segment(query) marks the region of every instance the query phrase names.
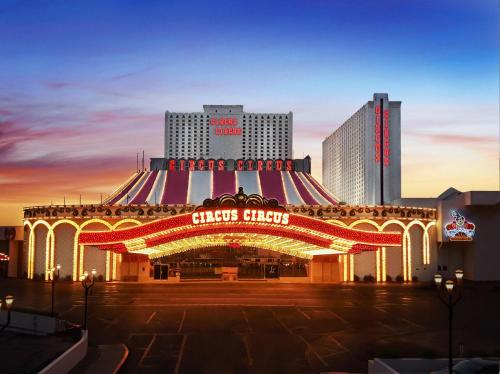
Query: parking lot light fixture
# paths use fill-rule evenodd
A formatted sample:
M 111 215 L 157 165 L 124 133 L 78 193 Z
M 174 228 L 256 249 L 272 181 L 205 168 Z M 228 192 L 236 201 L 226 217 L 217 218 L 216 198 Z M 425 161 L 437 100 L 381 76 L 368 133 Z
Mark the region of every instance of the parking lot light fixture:
M 442 282 L 443 278 L 441 274 L 438 273 L 434 275 L 434 281 L 437 287 L 440 287 Z
M 7 310 L 10 311 L 12 307 L 14 301 L 14 297 L 11 295 L 7 295 L 5 298 L 5 302 Z
M 454 283 L 453 280 L 447 280 L 445 283 L 446 290 L 450 293 L 452 292 L 454 287 Z
M 0 331 L 2 331 L 7 328 L 10 324 L 11 320 L 11 311 L 12 305 L 14 301 L 14 297 L 11 295 L 7 295 L 5 298 L 5 306 L 7 310 L 7 323 L 1 327 Z M 1 301 L 0 299 L 0 303 L 1 305 Z
M 87 317 L 88 301 L 88 297 L 89 291 L 93 286 L 95 282 L 94 276 L 94 270 L 92 270 L 92 277 L 88 277 L 88 273 L 86 270 L 84 273 L 81 277 L 81 282 L 82 286 L 84 289 L 84 309 L 83 326 L 83 330 L 87 330 Z
M 59 264 L 55 265 L 57 266 L 50 269 L 51 277 L 51 316 L 54 316 L 54 306 L 55 288 L 55 282 L 57 278 L 58 281 L 60 277 L 60 273 L 61 265 Z M 57 277 L 56 277 L 55 272 L 57 269 Z

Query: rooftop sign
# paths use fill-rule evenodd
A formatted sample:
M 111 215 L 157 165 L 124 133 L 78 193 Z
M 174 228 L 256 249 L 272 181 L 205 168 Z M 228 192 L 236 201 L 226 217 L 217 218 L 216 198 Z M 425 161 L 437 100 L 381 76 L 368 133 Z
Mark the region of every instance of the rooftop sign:
M 240 135 L 242 134 L 242 128 L 236 127 L 238 124 L 237 118 L 232 118 L 221 117 L 217 118 L 211 118 L 210 123 L 211 126 L 215 126 L 214 132 L 217 136 Z

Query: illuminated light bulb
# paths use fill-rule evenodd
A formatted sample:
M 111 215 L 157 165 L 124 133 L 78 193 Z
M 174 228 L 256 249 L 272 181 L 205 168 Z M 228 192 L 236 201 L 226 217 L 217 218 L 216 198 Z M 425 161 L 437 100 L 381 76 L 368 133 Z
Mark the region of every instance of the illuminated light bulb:
M 451 293 L 452 291 L 454 286 L 454 282 L 452 280 L 448 280 L 445 282 L 445 286 L 448 292 Z
M 61 265 L 59 264 L 57 264 L 56 267 L 57 270 L 60 270 L 61 269 Z
M 7 295 L 5 298 L 6 307 L 9 311 L 10 310 L 14 301 L 14 297 L 11 295 Z
M 434 279 L 434 283 L 435 281 L 436 286 L 440 287 L 443 279 L 441 274 L 435 274 Z
M 463 270 L 459 269 L 458 268 L 455 272 L 455 275 L 458 280 L 461 280 L 463 278 L 464 274 Z

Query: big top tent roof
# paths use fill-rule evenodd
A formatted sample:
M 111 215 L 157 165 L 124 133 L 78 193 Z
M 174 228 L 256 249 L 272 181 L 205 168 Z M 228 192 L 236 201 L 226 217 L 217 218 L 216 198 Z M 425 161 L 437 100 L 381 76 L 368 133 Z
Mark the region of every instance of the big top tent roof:
M 269 199 L 276 199 L 280 205 L 318 205 L 325 206 L 338 204 L 339 200 L 328 191 L 308 173 L 291 171 L 179 171 L 156 170 L 152 171 L 144 171 L 134 174 L 103 203 L 111 205 L 162 204 L 160 205 L 178 204 L 201 205 L 206 198 L 213 198 L 226 194 L 235 194 L 239 187 L 243 187 L 245 193 L 262 195 Z

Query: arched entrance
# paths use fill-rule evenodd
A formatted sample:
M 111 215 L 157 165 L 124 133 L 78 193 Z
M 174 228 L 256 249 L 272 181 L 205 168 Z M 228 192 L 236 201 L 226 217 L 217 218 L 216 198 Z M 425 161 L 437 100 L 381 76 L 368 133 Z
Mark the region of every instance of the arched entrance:
M 338 254 L 356 254 L 365 251 L 373 251 L 382 246 L 387 247 L 401 245 L 401 234 L 397 232 L 380 232 L 366 231 L 340 225 L 317 218 L 310 217 L 290 212 L 273 199 L 267 199 L 259 195 L 246 195 L 241 188 L 237 195 L 223 195 L 215 199 L 208 199 L 193 212 L 176 215 L 136 226 L 110 231 L 87 231 L 81 232 L 78 239 L 80 245 L 92 245 L 104 250 L 151 259 L 166 257 L 192 250 L 213 247 L 226 247 L 243 248 L 254 247 L 308 260 L 322 258 L 323 263 L 328 257 L 331 262 L 338 262 Z M 337 273 L 341 269 L 337 266 Z

